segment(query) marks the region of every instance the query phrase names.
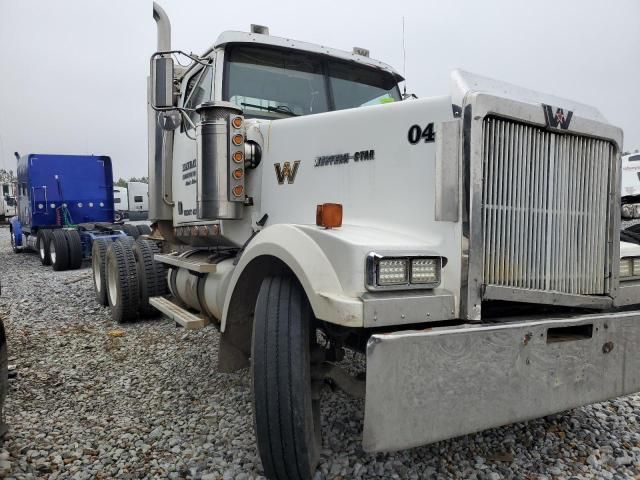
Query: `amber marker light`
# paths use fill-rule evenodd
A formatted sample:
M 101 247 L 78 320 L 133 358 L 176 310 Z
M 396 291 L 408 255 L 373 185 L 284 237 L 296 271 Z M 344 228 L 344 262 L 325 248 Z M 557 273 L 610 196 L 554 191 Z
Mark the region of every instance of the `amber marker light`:
M 316 223 L 317 225 L 328 229 L 340 227 L 342 226 L 343 210 L 342 204 L 330 203 L 324 203 L 326 204 L 317 205 L 316 214 Z
M 233 191 L 233 195 L 236 197 L 238 197 L 242 196 L 244 189 L 242 185 L 238 185 L 234 187 L 232 191 Z
M 233 144 L 236 145 L 240 145 L 243 141 L 243 136 L 240 134 L 235 134 L 232 139 Z
M 243 170 L 239 168 L 233 171 L 233 177 L 236 179 L 241 179 L 243 175 Z
M 233 160 L 238 163 L 242 162 L 244 158 L 244 156 L 243 152 L 239 151 L 235 151 L 233 155 Z
M 240 128 L 242 125 L 243 121 L 241 117 L 235 117 L 232 121 L 233 126 L 236 128 Z

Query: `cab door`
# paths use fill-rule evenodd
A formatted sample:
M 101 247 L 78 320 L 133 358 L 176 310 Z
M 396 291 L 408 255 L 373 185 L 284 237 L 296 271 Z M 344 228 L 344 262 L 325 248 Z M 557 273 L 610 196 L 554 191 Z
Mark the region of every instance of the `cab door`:
M 194 126 L 199 120 L 199 116 L 194 110 L 196 106 L 212 99 L 213 82 L 215 75 L 215 55 L 210 65 L 194 68 L 182 82 L 179 106 L 189 110 L 188 116 L 190 121 L 183 120 L 181 127 L 174 132 L 173 158 L 173 195 L 176 200 L 174 210 L 174 224 L 197 222 L 197 161 L 196 156 L 197 152 Z

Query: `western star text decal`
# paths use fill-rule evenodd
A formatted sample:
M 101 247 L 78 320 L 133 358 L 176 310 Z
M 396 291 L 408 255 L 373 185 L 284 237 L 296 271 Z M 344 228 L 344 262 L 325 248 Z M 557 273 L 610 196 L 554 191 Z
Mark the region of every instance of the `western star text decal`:
M 375 156 L 375 150 L 364 150 L 362 151 L 358 151 L 352 154 L 348 153 L 320 156 L 315 159 L 314 167 L 318 167 L 336 165 L 345 164 L 352 160 L 356 162 L 374 160 Z

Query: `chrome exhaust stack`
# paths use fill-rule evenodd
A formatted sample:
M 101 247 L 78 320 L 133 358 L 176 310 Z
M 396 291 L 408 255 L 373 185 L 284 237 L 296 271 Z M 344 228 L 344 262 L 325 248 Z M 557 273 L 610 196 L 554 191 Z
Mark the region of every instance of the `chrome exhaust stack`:
M 161 113 L 152 107 L 169 107 L 174 105 L 173 90 L 173 61 L 170 55 L 164 56 L 153 56 L 148 86 L 148 145 L 149 207 L 149 217 L 150 221 L 167 220 L 173 220 L 173 209 L 171 180 L 172 174 L 173 131 L 161 128 Z M 157 3 L 153 1 L 153 17 L 157 25 L 157 44 L 158 52 L 168 52 L 171 48 L 171 27 L 169 19 L 165 11 Z

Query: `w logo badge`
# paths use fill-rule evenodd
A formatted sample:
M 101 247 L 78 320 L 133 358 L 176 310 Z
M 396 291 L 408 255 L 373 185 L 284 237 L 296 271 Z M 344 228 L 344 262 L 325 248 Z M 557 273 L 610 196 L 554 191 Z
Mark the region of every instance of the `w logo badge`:
M 280 185 L 284 184 L 286 178 L 288 184 L 293 184 L 299 167 L 300 161 L 298 160 L 293 162 L 293 167 L 290 162 L 284 162 L 282 165 L 279 163 L 274 164 L 277 180 Z
M 549 128 L 560 129 L 564 130 L 568 129 L 572 116 L 573 112 L 571 111 L 560 108 L 553 107 L 549 105 L 543 105 L 544 112 L 547 125 Z

